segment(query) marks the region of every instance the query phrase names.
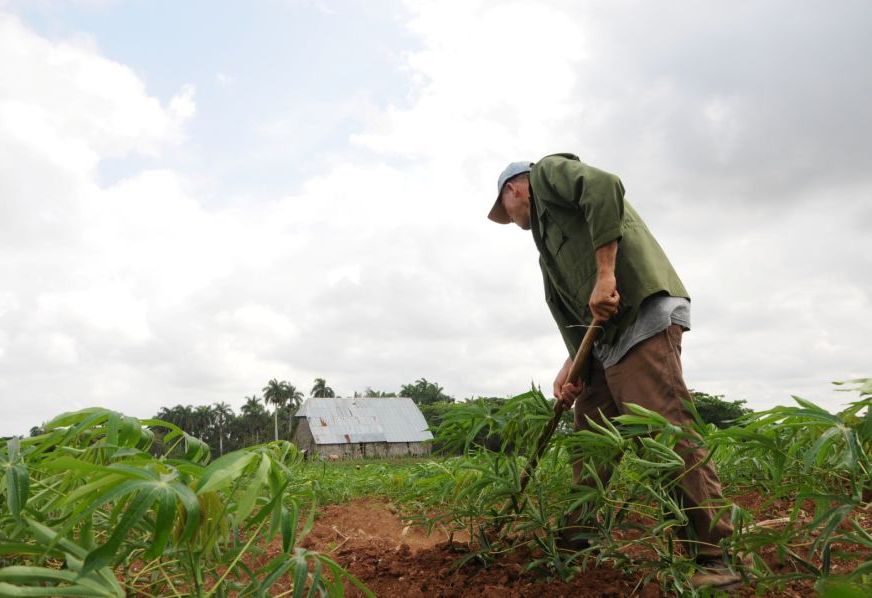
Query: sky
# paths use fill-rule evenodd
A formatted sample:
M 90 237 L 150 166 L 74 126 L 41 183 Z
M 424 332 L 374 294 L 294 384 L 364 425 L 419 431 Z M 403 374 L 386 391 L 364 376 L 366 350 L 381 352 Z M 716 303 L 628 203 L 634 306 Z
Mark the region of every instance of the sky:
M 871 3 L 859 1 L 529 1 L 261 0 L 256 2 L 108 0 L 0 0 L 0 435 L 23 434 L 64 411 L 98 405 L 145 418 L 167 405 L 226 402 L 237 408 L 275 377 L 307 393 L 318 376 L 343 397 L 370 388 L 392 392 L 423 376 L 456 398 L 515 395 L 535 384 L 547 391 L 567 354 L 545 304 L 531 233 L 487 221 L 499 173 L 507 163 L 565 151 L 621 177 L 630 201 L 663 246 L 692 296 L 692 329 L 683 340 L 683 365 L 688 387 L 764 409 L 801 396 L 834 411 L 854 396 L 834 391 L 831 381 L 872 376 L 872 167 Z

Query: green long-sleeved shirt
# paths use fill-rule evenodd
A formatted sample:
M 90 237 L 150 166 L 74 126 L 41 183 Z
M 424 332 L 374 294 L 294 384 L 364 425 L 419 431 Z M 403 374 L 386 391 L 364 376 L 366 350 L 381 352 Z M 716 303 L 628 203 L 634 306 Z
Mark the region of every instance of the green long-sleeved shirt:
M 662 249 L 634 209 L 624 198 L 624 187 L 618 177 L 582 163 L 577 156 L 570 154 L 553 154 L 534 164 L 530 173 L 531 205 L 531 230 L 538 250 L 548 306 L 559 328 L 570 355 L 575 355 L 584 333 L 579 324 L 589 324 L 593 318 L 587 304 L 596 282 L 597 271 L 595 249 L 617 239 L 619 244 L 615 270 L 618 291 L 621 297 L 619 312 L 608 321 L 600 341 L 610 345 L 635 321 L 640 305 L 645 298 L 658 293 L 690 298 L 686 290 Z

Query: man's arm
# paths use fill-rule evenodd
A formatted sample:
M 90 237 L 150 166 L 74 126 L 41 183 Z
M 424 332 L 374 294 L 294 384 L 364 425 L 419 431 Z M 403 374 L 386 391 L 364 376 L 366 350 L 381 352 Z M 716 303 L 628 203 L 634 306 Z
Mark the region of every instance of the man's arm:
M 614 240 L 601 246 L 596 250 L 597 272 L 597 280 L 589 301 L 589 306 L 595 319 L 606 321 L 617 312 L 620 297 L 616 287 L 615 265 L 618 248 L 618 241 Z M 568 374 L 573 359 L 569 356 L 555 378 L 554 385 L 554 395 L 564 403 L 565 408 L 570 408 L 576 398 L 584 389 L 584 382 L 571 383 L 567 381 Z
M 596 283 L 589 299 L 589 306 L 594 318 L 606 321 L 618 311 L 620 296 L 616 288 L 615 267 L 618 245 L 618 241 L 614 240 L 601 246 L 596 249 L 597 275 Z

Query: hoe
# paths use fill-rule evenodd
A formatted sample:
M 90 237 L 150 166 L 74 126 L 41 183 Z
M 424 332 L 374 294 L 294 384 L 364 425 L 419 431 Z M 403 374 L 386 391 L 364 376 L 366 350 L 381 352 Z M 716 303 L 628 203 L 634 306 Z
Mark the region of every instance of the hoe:
M 503 509 L 501 516 L 497 518 L 497 529 L 501 529 L 506 520 L 505 516 L 512 508 L 519 511 L 518 497 L 523 494 L 531 476 L 537 465 L 561 419 L 565 408 L 563 401 L 556 399 L 554 407 L 554 413 L 538 439 L 534 453 L 527 463 L 520 477 L 520 486 L 518 491 L 509 501 Z M 597 335 L 602 326 L 602 321 L 595 318 L 588 328 L 574 358 L 567 377 L 567 382 L 575 382 L 579 380 L 587 380 L 589 373 L 589 360 L 593 345 Z

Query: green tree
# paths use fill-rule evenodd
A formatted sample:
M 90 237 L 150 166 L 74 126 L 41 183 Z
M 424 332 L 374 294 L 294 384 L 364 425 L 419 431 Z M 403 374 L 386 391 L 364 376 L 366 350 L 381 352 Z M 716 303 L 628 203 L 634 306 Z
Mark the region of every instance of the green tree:
M 293 434 L 293 418 L 300 406 L 304 397 L 303 393 L 296 389 L 297 388 L 293 385 L 289 383 L 286 386 L 286 391 L 288 400 L 288 404 L 287 408 L 288 412 L 288 438 L 290 439 Z
M 195 433 L 195 416 L 193 407 L 190 405 L 185 406 L 180 404 L 169 408 L 163 407 L 158 413 L 157 418 L 172 423 L 188 433 L 194 435 Z
M 361 397 L 368 398 L 393 398 L 399 396 L 394 392 L 380 391 L 372 389 L 371 387 L 367 387 Z
M 744 415 L 752 413 L 751 409 L 744 407 L 747 402 L 743 400 L 731 401 L 725 401 L 722 395 L 711 395 L 703 392 L 691 391 L 695 407 L 701 418 L 704 422 L 713 424 L 722 429 L 728 428 L 739 418 Z
M 274 424 L 275 440 L 279 440 L 278 433 L 278 415 L 279 409 L 283 407 L 288 401 L 287 384 L 285 381 L 280 382 L 273 377 L 262 390 L 265 403 L 274 405 Z
M 454 398 L 447 395 L 443 392 L 444 389 L 436 383 L 427 381 L 426 378 L 420 378 L 413 383 L 405 385 L 400 389 L 399 396 L 411 398 L 417 405 L 425 405 L 443 401 L 446 402 L 455 402 Z
M 203 441 L 207 441 L 212 431 L 213 419 L 213 413 L 211 407 L 208 405 L 198 405 L 194 410 L 194 423 L 196 431 L 195 435 Z
M 234 414 L 230 405 L 225 402 L 221 402 L 213 404 L 213 410 L 214 420 L 218 427 L 219 452 L 219 456 L 224 455 L 224 449 L 225 427 L 234 419 Z
M 255 395 L 245 397 L 245 402 L 240 410 L 241 416 L 241 426 L 243 437 L 243 445 L 260 444 L 260 433 L 268 422 L 269 416 L 259 398 Z
M 315 397 L 326 397 L 330 398 L 335 396 L 333 389 L 327 385 L 325 379 L 321 378 L 317 378 L 314 380 L 314 384 L 310 392 L 310 396 Z

